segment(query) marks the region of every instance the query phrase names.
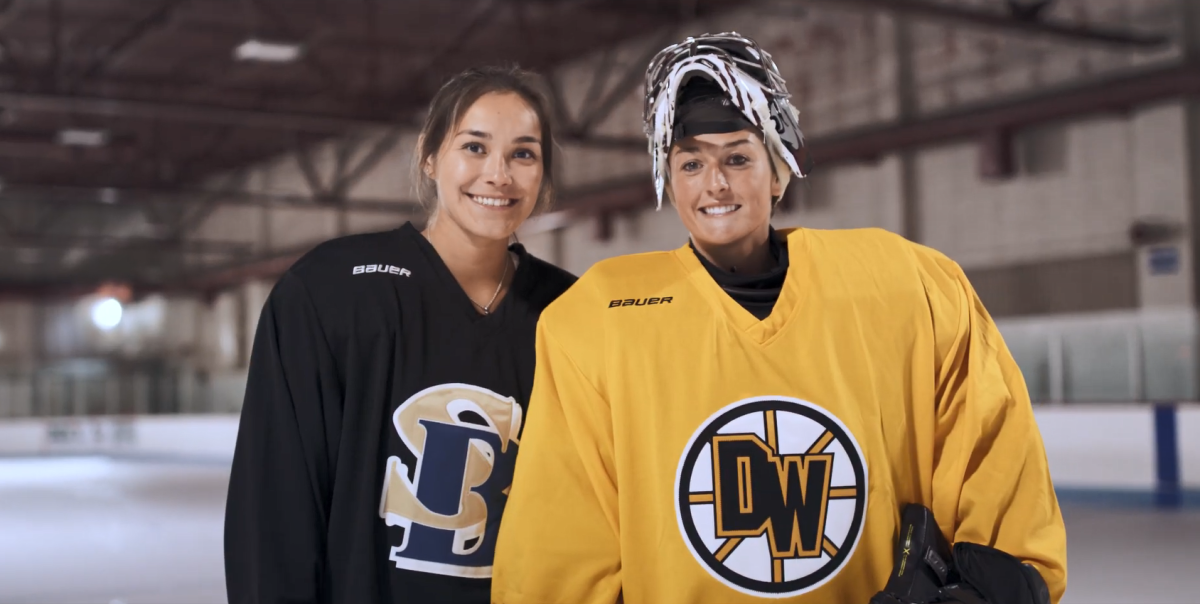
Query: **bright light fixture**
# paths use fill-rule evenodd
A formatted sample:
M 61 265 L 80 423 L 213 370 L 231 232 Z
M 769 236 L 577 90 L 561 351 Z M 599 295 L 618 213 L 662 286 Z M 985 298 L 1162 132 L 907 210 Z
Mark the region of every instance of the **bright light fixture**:
M 245 60 L 282 63 L 290 62 L 296 60 L 301 52 L 300 44 L 269 42 L 255 39 L 251 39 L 244 42 L 235 49 L 235 57 L 239 60 Z
M 63 129 L 58 132 L 57 140 L 60 145 L 69 146 L 100 147 L 107 144 L 108 140 L 108 132 L 97 130 L 71 129 Z
M 91 317 L 94 324 L 100 329 L 106 331 L 113 329 L 120 323 L 123 312 L 120 302 L 113 298 L 106 298 L 95 303 L 92 308 Z

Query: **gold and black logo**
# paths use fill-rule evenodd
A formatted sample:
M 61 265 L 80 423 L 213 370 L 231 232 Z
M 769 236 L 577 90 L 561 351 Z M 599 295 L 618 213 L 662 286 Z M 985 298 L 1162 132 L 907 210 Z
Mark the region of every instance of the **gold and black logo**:
M 417 459 L 414 472 L 397 456 L 388 457 L 379 512 L 388 527 L 403 527 L 401 543 L 390 548 L 389 558 L 397 568 L 453 576 L 476 578 L 490 577 L 501 512 L 506 503 L 518 449 L 524 411 L 514 399 L 477 386 L 451 382 L 428 388 L 411 396 L 393 412 L 393 424 L 400 439 Z
M 785 597 L 807 593 L 833 578 L 851 556 L 861 535 L 866 507 L 867 477 L 863 456 L 851 433 L 836 417 L 812 403 L 785 397 L 759 397 L 737 401 L 712 416 L 695 432 L 680 461 L 676 482 L 676 511 L 680 529 L 691 552 L 708 572 L 727 586 L 747 594 L 765 597 Z

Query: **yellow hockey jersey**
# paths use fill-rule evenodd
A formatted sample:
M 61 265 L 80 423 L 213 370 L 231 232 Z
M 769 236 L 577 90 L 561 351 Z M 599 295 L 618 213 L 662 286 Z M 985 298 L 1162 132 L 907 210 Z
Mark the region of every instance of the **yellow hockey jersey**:
M 492 601 L 504 604 L 674 604 L 767 602 L 864 604 L 883 587 L 892 568 L 901 506 L 913 501 L 930 507 L 948 540 L 989 544 L 1037 567 L 1057 603 L 1066 589 L 1065 531 L 1024 380 L 987 312 L 958 266 L 937 252 L 878 229 L 834 231 L 788 230 L 790 267 L 773 312 L 761 322 L 724 293 L 688 248 L 614 258 L 598 263 L 543 313 L 538 327 L 536 376 L 521 451 L 497 546 Z

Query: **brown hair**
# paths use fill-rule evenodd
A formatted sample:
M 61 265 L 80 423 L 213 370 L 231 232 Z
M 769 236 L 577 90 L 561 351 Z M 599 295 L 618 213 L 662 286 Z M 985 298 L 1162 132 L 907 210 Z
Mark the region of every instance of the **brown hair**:
M 437 201 L 436 183 L 423 170 L 425 162 L 438 153 L 449 131 L 457 125 L 461 117 L 480 97 L 492 92 L 509 92 L 519 95 L 533 110 L 539 119 L 543 176 L 534 212 L 545 210 L 550 205 L 554 192 L 554 127 L 549 100 L 542 90 L 540 77 L 534 73 L 515 66 L 488 66 L 471 68 L 457 75 L 444 84 L 432 100 L 416 144 L 413 166 L 413 181 L 418 198 L 428 212 L 435 212 Z

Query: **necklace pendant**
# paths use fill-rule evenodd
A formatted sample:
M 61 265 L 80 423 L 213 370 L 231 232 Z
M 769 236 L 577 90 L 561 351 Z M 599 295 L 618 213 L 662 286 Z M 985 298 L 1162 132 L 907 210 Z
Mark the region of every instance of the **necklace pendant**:
M 508 271 L 509 263 L 506 258 L 504 270 L 497 285 L 496 289 L 487 305 L 483 305 L 468 297 L 474 305 L 479 307 L 482 312 L 482 315 L 486 316 L 490 315 L 490 306 L 495 303 L 496 299 L 502 288 Z

